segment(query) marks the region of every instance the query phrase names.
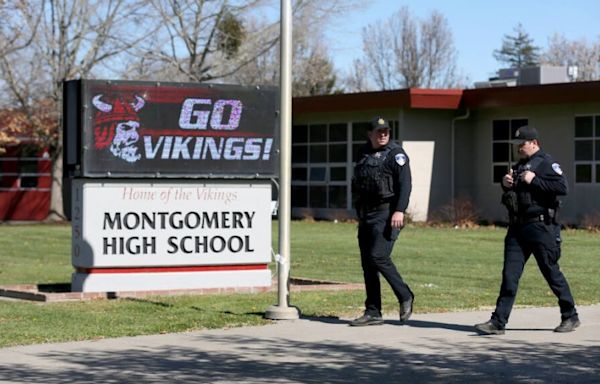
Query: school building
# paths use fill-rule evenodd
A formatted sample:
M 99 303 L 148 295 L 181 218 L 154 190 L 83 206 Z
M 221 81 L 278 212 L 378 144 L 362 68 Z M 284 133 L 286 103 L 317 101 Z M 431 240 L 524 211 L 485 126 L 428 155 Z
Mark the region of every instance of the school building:
M 600 81 L 536 85 L 495 87 L 460 90 L 414 89 L 307 97 L 293 99 L 292 197 L 293 213 L 296 217 L 307 216 L 318 218 L 343 218 L 352 216 L 351 179 L 357 148 L 365 142 L 367 124 L 374 116 L 381 115 L 393 122 L 393 137 L 402 143 L 410 158 L 413 177 L 413 189 L 409 210 L 415 220 L 423 221 L 458 197 L 471 199 L 483 219 L 492 222 L 507 221 L 505 208 L 500 204 L 501 191 L 500 182 L 513 158 L 510 142 L 516 130 L 523 125 L 533 125 L 539 132 L 542 149 L 552 155 L 561 166 L 569 182 L 569 195 L 562 198 L 561 222 L 577 224 L 587 215 L 600 214 Z

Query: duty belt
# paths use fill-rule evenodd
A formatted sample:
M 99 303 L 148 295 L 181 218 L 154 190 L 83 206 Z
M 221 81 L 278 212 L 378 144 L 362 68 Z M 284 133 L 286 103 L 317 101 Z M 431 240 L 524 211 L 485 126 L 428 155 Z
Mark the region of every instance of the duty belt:
M 552 221 L 552 218 L 548 216 L 550 215 L 541 214 L 539 215 L 523 217 L 517 217 L 515 222 L 513 223 L 517 224 L 521 224 L 521 225 L 530 223 L 541 222 L 548 224 Z
M 387 203 L 382 203 L 374 205 L 360 205 L 357 210 L 360 216 L 370 212 L 379 211 L 389 210 L 390 204 L 391 203 L 385 202 Z

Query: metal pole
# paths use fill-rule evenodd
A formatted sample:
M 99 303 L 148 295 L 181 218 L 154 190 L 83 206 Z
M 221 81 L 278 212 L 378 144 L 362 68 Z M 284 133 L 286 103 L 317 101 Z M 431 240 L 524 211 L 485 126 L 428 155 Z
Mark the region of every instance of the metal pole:
M 283 320 L 300 318 L 298 308 L 289 306 L 289 280 L 290 258 L 290 231 L 291 209 L 291 106 L 291 69 L 292 47 L 292 23 L 291 0 L 281 0 L 280 39 L 280 135 L 281 143 L 280 168 L 279 211 L 278 209 L 279 229 L 278 290 L 278 305 L 267 308 L 264 316 L 269 319 Z

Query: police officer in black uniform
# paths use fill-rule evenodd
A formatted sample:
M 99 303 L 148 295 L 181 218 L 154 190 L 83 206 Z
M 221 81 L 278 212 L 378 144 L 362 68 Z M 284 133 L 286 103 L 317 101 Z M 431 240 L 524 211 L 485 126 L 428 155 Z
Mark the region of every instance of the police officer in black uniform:
M 559 164 L 540 149 L 537 131 L 532 127 L 525 126 L 518 129 L 515 134 L 514 144 L 518 145 L 520 160 L 503 178 L 502 187 L 504 191 L 502 202 L 508 208 L 510 222 L 505 240 L 504 263 L 500 292 L 495 309 L 489 321 L 475 325 L 476 330 L 483 334 L 503 334 L 516 296 L 519 281 L 526 263 L 532 252 L 543 276 L 558 299 L 562 320 L 559 326 L 554 329 L 555 332 L 571 332 L 580 325 L 573 297 L 566 279 L 559 267 L 558 261 L 561 253 L 560 225 L 556 221 L 559 202 L 556 196 L 567 195 L 567 183 Z
M 368 141 L 359 153 L 352 184 L 356 210 L 359 218 L 358 239 L 364 276 L 366 292 L 365 310 L 364 315 L 350 322 L 351 326 L 361 326 L 382 324 L 380 283 L 379 274 L 383 275 L 390 285 L 400 304 L 400 322 L 406 321 L 411 316 L 414 297 L 413 293 L 402 279 L 390 257 L 394 243 L 404 225 L 404 213 L 408 205 L 411 188 L 411 175 L 408 157 L 399 144 L 390 141 L 390 128 L 385 118 L 377 117 L 372 121 L 368 131 Z

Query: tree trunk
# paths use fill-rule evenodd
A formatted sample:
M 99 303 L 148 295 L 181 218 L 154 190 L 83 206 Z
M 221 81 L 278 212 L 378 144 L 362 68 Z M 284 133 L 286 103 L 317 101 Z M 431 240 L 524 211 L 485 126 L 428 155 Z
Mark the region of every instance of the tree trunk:
M 67 219 L 64 212 L 63 201 L 62 181 L 63 173 L 63 159 L 62 148 L 59 149 L 53 158 L 52 165 L 52 176 L 51 195 L 49 215 L 46 219 L 46 221 L 54 222 L 63 221 Z

